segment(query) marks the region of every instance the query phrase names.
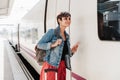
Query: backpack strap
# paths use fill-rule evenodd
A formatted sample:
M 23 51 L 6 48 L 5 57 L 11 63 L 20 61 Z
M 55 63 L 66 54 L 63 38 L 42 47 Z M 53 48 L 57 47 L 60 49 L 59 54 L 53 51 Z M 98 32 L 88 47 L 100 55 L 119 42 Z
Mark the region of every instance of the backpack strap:
M 58 28 L 54 29 L 54 33 L 57 38 L 60 38 L 59 31 L 58 33 L 57 29 Z

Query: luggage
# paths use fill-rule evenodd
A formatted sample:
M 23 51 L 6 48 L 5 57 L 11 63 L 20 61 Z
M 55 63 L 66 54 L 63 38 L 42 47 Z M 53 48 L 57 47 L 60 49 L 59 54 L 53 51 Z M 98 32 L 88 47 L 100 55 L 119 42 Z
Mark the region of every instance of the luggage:
M 44 70 L 45 76 L 45 80 L 47 80 L 47 73 L 50 72 L 55 72 L 55 80 L 57 80 L 58 76 L 57 78 L 57 74 L 58 70 L 56 69 L 46 69 Z
M 46 54 L 45 50 L 44 50 L 37 48 L 37 44 L 35 47 L 35 52 L 36 50 L 35 54 L 36 52 L 36 59 L 38 64 L 41 65 L 43 64 L 44 60 L 44 58 Z

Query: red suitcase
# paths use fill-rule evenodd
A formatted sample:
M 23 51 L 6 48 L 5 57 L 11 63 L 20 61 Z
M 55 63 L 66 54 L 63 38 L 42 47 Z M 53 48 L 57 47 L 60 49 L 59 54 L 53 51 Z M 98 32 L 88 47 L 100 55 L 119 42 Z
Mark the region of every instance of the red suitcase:
M 55 72 L 55 80 L 57 80 L 57 74 L 58 70 L 56 69 L 46 69 L 44 70 L 45 74 L 45 80 L 47 80 L 47 72 Z

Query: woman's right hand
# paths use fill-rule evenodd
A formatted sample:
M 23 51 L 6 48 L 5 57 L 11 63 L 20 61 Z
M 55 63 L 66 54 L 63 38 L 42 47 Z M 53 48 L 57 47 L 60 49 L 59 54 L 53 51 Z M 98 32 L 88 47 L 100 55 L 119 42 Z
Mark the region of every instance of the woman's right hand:
M 51 43 L 51 48 L 58 46 L 62 43 L 62 39 L 57 39 L 52 45 Z

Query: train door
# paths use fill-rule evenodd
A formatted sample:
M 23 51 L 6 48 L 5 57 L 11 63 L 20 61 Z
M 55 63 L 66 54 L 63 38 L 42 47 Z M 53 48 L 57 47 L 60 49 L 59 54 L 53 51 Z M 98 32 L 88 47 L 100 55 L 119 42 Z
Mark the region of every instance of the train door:
M 72 16 L 71 17 L 70 36 L 71 35 L 70 37 L 71 41 L 71 46 L 77 42 L 78 40 L 80 43 L 80 45 L 77 51 L 72 58 L 71 62 L 72 64 L 72 68 L 73 72 L 77 73 L 78 74 L 80 75 L 78 76 L 86 77 L 86 73 L 85 75 L 86 69 L 87 69 L 89 68 L 87 64 L 86 66 L 87 60 L 89 61 L 88 57 L 85 56 L 88 56 L 89 53 L 96 53 L 95 52 L 93 48 L 93 52 L 92 52 L 92 48 L 97 46 L 92 45 L 96 43 L 95 42 L 96 38 L 97 40 L 97 29 L 95 21 L 96 23 L 96 5 L 95 7 L 96 2 L 94 0 L 92 1 L 86 0 L 88 1 L 84 0 L 71 0 L 70 5 L 70 12 Z M 91 43 L 93 42 L 93 44 Z M 90 54 L 89 56 L 91 56 Z
M 50 0 L 52 1 L 48 0 L 47 4 L 47 10 L 46 14 L 47 12 L 46 19 L 46 31 L 48 31 L 48 29 L 55 28 L 56 27 L 55 23 L 56 25 L 56 0 Z M 46 0 L 46 1 L 47 1 L 47 0 Z
M 85 31 L 84 27 L 85 29 L 84 25 L 84 21 L 83 23 L 85 15 L 87 14 L 86 11 L 88 9 L 84 8 L 86 7 L 85 2 L 86 4 L 86 1 L 76 0 L 71 0 L 70 5 L 71 20 L 70 33 L 71 48 L 76 42 L 78 42 L 79 40 L 80 44 L 80 45 L 77 51 L 71 59 L 71 63 L 73 72 L 79 74 L 82 74 L 80 73 L 84 72 L 85 69 L 81 67 L 85 66 L 83 65 L 85 64 L 81 65 L 81 63 L 85 63 L 80 61 L 82 61 L 81 58 L 82 60 L 81 56 L 82 52 L 81 54 L 81 50 L 79 50 L 82 45 L 82 39 L 85 39 L 83 37 L 84 29 Z M 73 78 L 73 77 L 71 78 L 76 79 L 78 78 Z M 80 76 L 82 75 L 78 75 Z

